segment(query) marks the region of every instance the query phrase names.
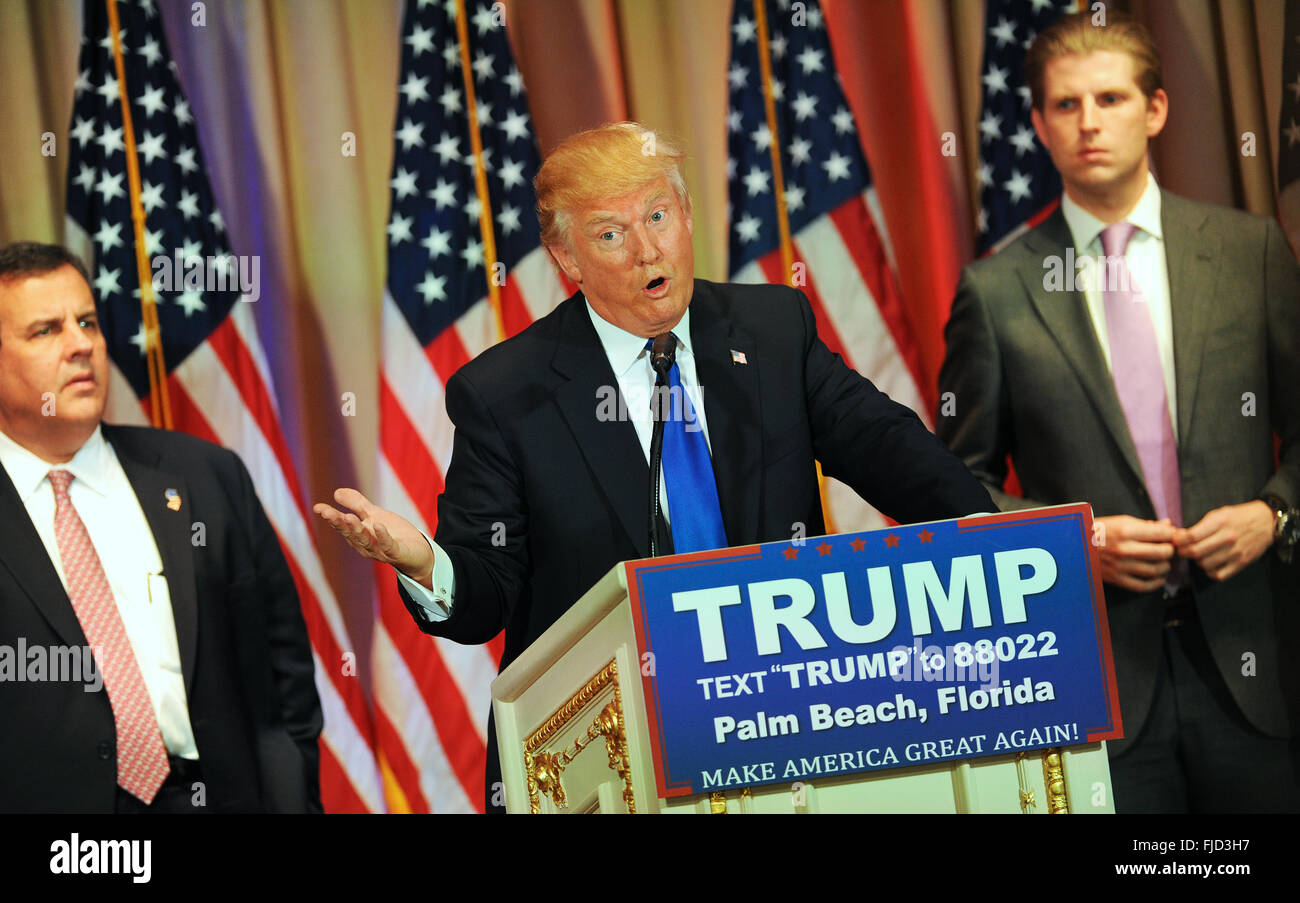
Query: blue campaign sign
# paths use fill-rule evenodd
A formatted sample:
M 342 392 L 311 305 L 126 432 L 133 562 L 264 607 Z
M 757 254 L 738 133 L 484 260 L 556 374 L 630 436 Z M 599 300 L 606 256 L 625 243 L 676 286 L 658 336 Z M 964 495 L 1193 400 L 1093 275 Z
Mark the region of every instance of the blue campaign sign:
M 625 565 L 641 661 L 659 794 L 666 797 L 1120 738 L 1123 734 L 1089 505 L 1079 504 L 645 560 Z

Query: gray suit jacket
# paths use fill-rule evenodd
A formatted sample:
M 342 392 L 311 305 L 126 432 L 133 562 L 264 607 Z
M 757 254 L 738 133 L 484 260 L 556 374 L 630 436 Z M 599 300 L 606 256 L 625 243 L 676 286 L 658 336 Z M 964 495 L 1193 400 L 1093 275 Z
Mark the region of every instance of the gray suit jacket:
M 1045 260 L 1073 245 L 1071 234 L 1060 210 L 999 253 L 964 269 L 946 332 L 947 355 L 941 372 L 939 434 L 987 487 L 1003 510 L 1079 501 L 1090 502 L 1096 516 L 1125 514 L 1155 519 L 1135 449 L 1082 293 L 1044 289 Z M 1183 517 L 1188 526 L 1216 507 L 1249 501 L 1266 491 L 1300 504 L 1300 269 L 1275 221 L 1229 209 L 1193 202 L 1162 191 L 1162 217 L 1170 285 Z M 1298 671 L 1291 644 L 1300 638 L 1296 573 L 1271 552 L 1222 584 L 1192 566 L 1195 602 L 1215 660 L 1241 710 L 1257 728 L 1273 735 L 1290 737 L 1296 718 Z M 1112 745 L 1112 753 L 1121 751 L 1145 723 L 1153 693 L 1162 632 L 1161 594 L 1134 594 L 1106 584 L 1107 606 L 1126 740 Z M 1002 491 L 1010 455 L 1025 498 Z M 1275 464 L 1273 431 L 1280 437 L 1280 467 Z

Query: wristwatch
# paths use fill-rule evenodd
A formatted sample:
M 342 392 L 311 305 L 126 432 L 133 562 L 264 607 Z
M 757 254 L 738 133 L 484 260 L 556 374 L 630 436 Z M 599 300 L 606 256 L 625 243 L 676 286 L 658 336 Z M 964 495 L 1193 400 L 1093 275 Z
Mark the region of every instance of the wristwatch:
M 1259 497 L 1274 510 L 1274 545 L 1282 561 L 1289 564 L 1296 548 L 1300 543 L 1300 511 L 1292 507 L 1280 497 L 1271 493 L 1265 493 Z

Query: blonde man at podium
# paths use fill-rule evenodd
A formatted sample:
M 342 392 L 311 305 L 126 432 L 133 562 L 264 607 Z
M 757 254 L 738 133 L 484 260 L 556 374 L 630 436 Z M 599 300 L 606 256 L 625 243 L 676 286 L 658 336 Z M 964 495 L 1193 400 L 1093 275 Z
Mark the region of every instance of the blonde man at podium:
M 550 154 L 535 180 L 542 239 L 557 265 L 580 290 L 521 334 L 484 352 L 447 381 L 446 406 L 457 430 L 432 542 L 408 522 L 348 488 L 334 494 L 346 513 L 321 503 L 314 507 L 360 554 L 395 566 L 404 602 L 422 631 L 464 643 L 484 643 L 505 629 L 505 668 L 617 562 L 650 556 L 652 541 L 660 554 L 747 544 L 825 533 L 814 460 L 881 511 L 905 524 L 994 510 L 989 494 L 907 407 L 893 402 L 819 340 L 812 310 L 804 294 L 783 286 L 717 284 L 694 278 L 691 203 L 681 173 L 684 148 L 636 123 L 617 123 L 574 135 Z M 658 384 L 674 402 L 662 425 L 662 463 L 657 502 L 649 493 L 652 445 L 658 445 L 647 402 Z M 499 769 L 494 732 L 489 725 L 487 791 L 489 810 Z

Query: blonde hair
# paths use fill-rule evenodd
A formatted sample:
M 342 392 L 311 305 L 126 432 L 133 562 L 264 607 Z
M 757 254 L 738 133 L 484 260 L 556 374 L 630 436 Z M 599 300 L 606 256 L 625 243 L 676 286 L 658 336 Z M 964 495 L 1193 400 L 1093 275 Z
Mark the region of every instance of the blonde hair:
M 558 145 L 546 159 L 534 180 L 542 243 L 549 245 L 567 244 L 572 214 L 582 208 L 638 189 L 660 178 L 667 178 L 687 214 L 692 209 L 680 167 L 687 153 L 680 143 L 637 122 L 618 122 L 577 133 Z
M 1083 56 L 1099 51 L 1110 51 L 1127 54 L 1133 59 L 1135 82 L 1149 100 L 1162 86 L 1162 69 L 1159 53 L 1151 34 L 1147 28 L 1126 15 L 1108 10 L 1106 23 L 1097 27 L 1092 24 L 1092 14 L 1087 12 L 1072 14 L 1057 20 L 1035 38 L 1025 57 L 1025 72 L 1034 108 L 1042 112 L 1046 101 L 1044 80 L 1046 65 L 1055 57 L 1075 54 Z

